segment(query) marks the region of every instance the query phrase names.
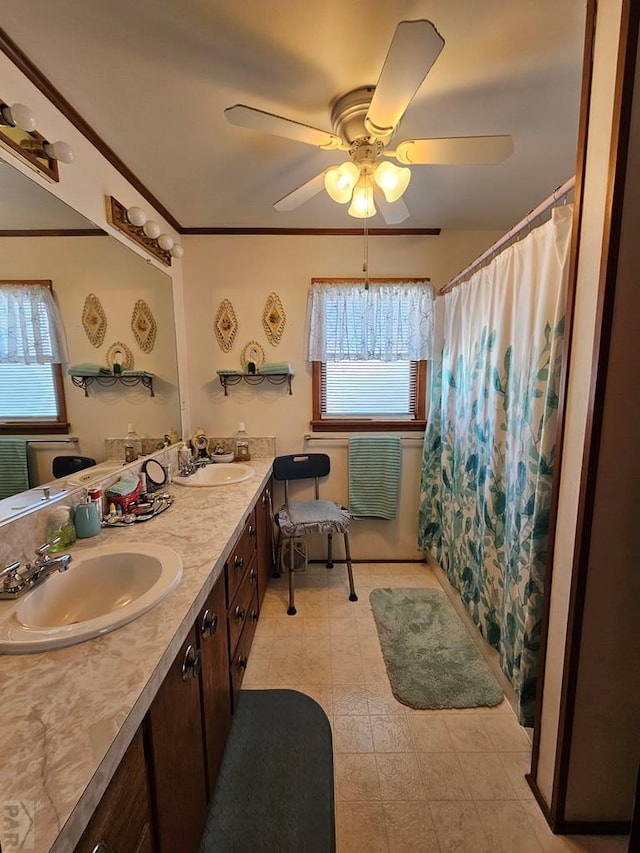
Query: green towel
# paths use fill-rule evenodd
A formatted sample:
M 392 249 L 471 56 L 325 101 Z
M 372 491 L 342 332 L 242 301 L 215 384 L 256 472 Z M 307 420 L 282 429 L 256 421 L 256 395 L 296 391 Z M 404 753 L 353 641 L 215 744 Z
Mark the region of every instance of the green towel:
M 130 494 L 135 491 L 139 484 L 139 479 L 137 475 L 130 473 L 125 473 L 119 480 L 109 486 L 106 490 L 106 496 L 125 496 Z
M 222 376 L 227 376 L 242 375 L 242 371 L 233 369 L 222 369 L 217 371 L 217 375 Z
M 99 365 L 90 363 L 78 363 L 70 365 L 67 370 L 67 374 L 74 376 L 84 376 L 111 375 L 111 369 Z
M 29 489 L 30 488 L 27 458 L 27 440 L 20 438 L 6 437 L 8 438 L 0 438 L 0 499 L 6 498 Z
M 292 365 L 287 362 L 280 362 L 276 363 L 265 363 L 257 368 L 259 374 L 283 374 L 294 375 L 294 371 Z
M 143 370 L 124 369 L 121 371 L 121 375 L 126 376 L 134 376 L 149 377 L 153 377 L 154 374 Z
M 396 435 L 353 435 L 348 440 L 349 498 L 349 508 L 353 518 L 369 518 L 392 519 L 396 517 L 400 492 L 401 454 L 402 455 L 401 437 Z

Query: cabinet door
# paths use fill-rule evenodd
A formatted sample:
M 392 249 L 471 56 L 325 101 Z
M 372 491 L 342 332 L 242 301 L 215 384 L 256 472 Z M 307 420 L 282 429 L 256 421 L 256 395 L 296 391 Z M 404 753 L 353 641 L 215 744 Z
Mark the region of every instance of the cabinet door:
M 153 772 L 153 796 L 155 808 L 158 850 L 162 853 L 189 853 L 197 851 L 206 819 L 207 805 L 201 710 L 200 671 L 200 652 L 197 647 L 196 630 L 194 626 L 168 672 L 148 712 L 147 721 Z
M 257 503 L 256 512 L 257 536 L 257 548 L 258 602 L 261 606 L 265 594 L 266 588 L 273 571 L 274 558 L 273 547 L 273 516 L 272 499 L 273 480 L 270 479 Z
M 75 853 L 152 853 L 154 848 L 150 820 L 149 791 L 141 731 L 139 729 L 114 775 L 80 840 L 75 849 Z
M 214 788 L 231 722 L 231 694 L 229 670 L 229 651 L 227 633 L 225 587 L 224 576 L 220 575 L 198 617 L 197 629 L 201 658 L 202 711 L 207 771 L 207 789 L 210 796 Z

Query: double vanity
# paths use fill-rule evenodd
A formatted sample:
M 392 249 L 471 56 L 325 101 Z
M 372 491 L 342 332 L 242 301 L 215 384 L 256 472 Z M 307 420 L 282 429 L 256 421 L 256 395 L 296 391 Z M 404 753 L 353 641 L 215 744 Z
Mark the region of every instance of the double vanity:
M 38 853 L 69 851 L 196 851 L 242 680 L 272 563 L 270 500 L 271 458 L 251 460 L 252 474 L 229 485 L 177 481 L 168 488 L 176 499 L 170 509 L 147 523 L 104 528 L 97 536 L 74 544 L 70 569 L 43 582 L 31 596 L 26 621 L 75 627 L 101 618 L 108 627 L 90 639 L 38 653 L 0 655 L 2 725 L 0 729 L 0 840 L 4 851 L 22 846 Z M 0 602 L 0 623 L 6 627 L 18 603 Z M 220 479 L 226 466 L 208 466 L 201 473 Z M 115 588 L 131 600 L 123 608 L 116 607 Z M 78 610 L 70 616 L 64 611 L 67 594 Z M 122 554 L 134 570 L 122 573 Z M 119 608 L 127 613 L 112 617 Z

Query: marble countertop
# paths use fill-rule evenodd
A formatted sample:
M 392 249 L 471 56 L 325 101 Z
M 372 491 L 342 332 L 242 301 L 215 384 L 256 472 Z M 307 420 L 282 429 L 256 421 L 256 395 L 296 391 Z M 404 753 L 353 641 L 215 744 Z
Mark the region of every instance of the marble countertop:
M 251 507 L 271 474 L 271 459 L 255 459 L 250 462 L 256 473 L 251 479 L 235 485 L 202 489 L 170 485 L 166 490 L 176 497 L 172 508 L 147 523 L 102 530 L 98 536 L 77 542 L 71 553 L 100 544 L 150 541 L 176 549 L 183 561 L 183 576 L 177 588 L 157 606 L 133 622 L 99 638 L 62 649 L 37 654 L 0 655 L 0 840 L 6 852 L 20 847 L 38 852 L 67 853 L 74 847 L 102 795 L 223 566 L 236 536 L 241 532 Z M 1 615 L 10 603 L 2 602 Z

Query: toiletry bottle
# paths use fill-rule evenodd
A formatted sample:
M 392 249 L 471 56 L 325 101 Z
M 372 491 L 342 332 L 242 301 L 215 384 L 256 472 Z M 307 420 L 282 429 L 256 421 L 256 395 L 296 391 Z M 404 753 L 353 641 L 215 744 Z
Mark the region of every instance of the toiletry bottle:
M 97 535 L 100 531 L 100 514 L 98 502 L 93 501 L 87 496 L 84 502 L 80 504 L 76 507 L 74 516 L 77 535 L 80 538 L 88 538 Z
M 239 462 L 245 462 L 250 460 L 250 455 L 248 437 L 244 423 L 240 422 L 235 438 L 235 442 L 234 461 Z
M 136 432 L 133 424 L 129 424 L 127 434 L 125 440 L 125 462 L 134 462 L 141 454 L 141 441 Z
M 76 532 L 71 515 L 71 508 L 67 506 L 61 506 L 52 511 L 50 518 L 50 527 L 49 540 L 58 539 L 59 541 L 52 545 L 50 551 L 53 553 L 59 553 L 71 547 L 76 542 Z
M 189 467 L 192 461 L 192 453 L 185 441 L 178 450 L 178 468 L 179 472 L 183 471 Z

